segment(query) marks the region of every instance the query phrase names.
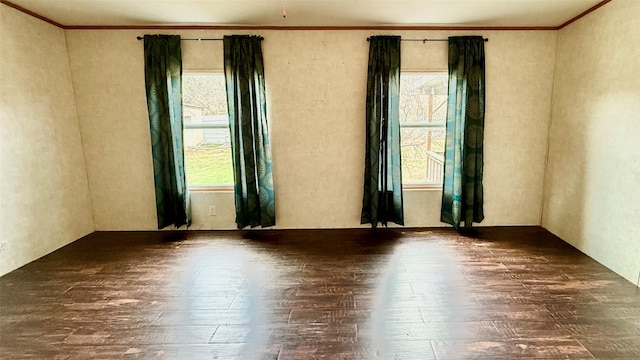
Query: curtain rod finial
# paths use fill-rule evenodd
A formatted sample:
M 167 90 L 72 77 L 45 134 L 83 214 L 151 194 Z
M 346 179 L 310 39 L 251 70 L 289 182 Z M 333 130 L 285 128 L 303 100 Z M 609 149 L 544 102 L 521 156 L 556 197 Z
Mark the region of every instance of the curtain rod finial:
M 138 39 L 136 40 L 143 40 L 143 37 L 139 36 L 135 37 Z

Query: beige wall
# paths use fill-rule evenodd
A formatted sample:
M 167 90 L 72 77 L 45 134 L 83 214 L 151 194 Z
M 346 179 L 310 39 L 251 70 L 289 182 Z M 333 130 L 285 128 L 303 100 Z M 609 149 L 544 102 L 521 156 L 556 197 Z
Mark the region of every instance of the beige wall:
M 548 164 L 544 200 L 543 226 L 587 254 L 637 285 L 640 271 L 640 109 L 640 0 L 615 0 L 575 23 L 559 31 Z
M 0 253 L 0 276 L 44 255 L 93 231 L 92 213 L 71 77 L 64 32 L 60 29 L 17 11 L 4 5 L 0 5 L 0 166 L 0 241 L 7 244 L 7 251 Z
M 364 158 L 364 112 L 368 48 L 367 37 L 375 33 L 368 31 L 254 31 L 266 37 L 263 43 L 277 207 L 278 228 L 339 228 L 359 226 Z M 143 46 L 135 37 L 145 33 L 140 31 L 67 30 L 69 54 L 86 157 L 96 230 L 153 229 L 156 225 L 149 135 L 144 85 Z M 478 34 L 491 38 L 486 45 L 487 61 L 487 97 L 485 167 L 485 225 L 539 225 L 556 41 L 556 31 L 486 31 Z M 193 193 L 194 229 L 235 228 L 233 198 L 230 193 Z M 402 42 L 402 70 L 447 70 L 447 48 L 445 42 Z M 440 190 L 413 190 L 405 193 L 406 226 L 439 226 Z M 183 42 L 183 68 L 190 70 L 222 70 L 222 44 L 218 42 Z M 439 38 L 470 33 L 414 31 L 392 32 L 410 38 Z M 190 37 L 219 37 L 230 32 L 212 31 L 164 31 Z M 208 216 L 209 205 L 217 206 L 217 216 Z
M 135 35 L 120 31 L 106 31 L 88 32 L 66 31 L 68 50 L 87 167 L 96 230 L 140 230 L 157 228 L 151 150 L 146 100 L 142 43 L 136 40 Z M 95 34 L 95 36 L 82 36 L 82 34 Z

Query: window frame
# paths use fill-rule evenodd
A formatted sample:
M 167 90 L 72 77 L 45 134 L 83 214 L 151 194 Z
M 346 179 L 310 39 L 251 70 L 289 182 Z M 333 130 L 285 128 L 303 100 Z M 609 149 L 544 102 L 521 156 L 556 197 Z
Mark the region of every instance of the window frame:
M 234 192 L 234 183 L 226 184 L 191 185 L 187 181 L 187 187 L 189 192 Z M 183 116 L 183 137 L 185 130 L 194 129 L 224 129 L 228 130 L 230 136 L 230 122 L 228 118 L 228 112 L 227 115 L 227 124 L 186 124 L 184 121 L 184 113 Z M 221 75 L 224 77 L 224 70 L 195 70 L 183 69 L 182 76 L 197 75 L 205 76 L 209 75 Z M 183 144 L 183 151 L 186 151 L 186 148 Z M 186 162 L 186 154 L 185 156 L 185 164 Z M 188 179 L 188 174 L 186 174 L 186 175 Z
M 403 180 L 402 189 L 405 190 L 442 190 L 443 185 L 443 181 L 438 183 L 420 182 L 405 183 Z M 404 128 L 443 128 L 445 131 L 445 139 L 446 137 L 446 118 L 445 121 L 441 123 L 429 123 L 417 122 L 399 123 L 400 131 Z M 400 70 L 400 79 L 402 82 L 402 74 L 413 75 L 442 74 L 448 76 L 448 69 L 443 70 Z M 401 143 L 402 141 L 402 135 L 401 137 Z

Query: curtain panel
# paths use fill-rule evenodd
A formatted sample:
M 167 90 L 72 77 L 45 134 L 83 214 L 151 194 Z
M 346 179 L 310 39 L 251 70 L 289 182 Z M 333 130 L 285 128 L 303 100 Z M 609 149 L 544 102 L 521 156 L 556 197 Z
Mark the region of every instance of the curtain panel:
M 183 145 L 182 92 L 181 88 L 182 72 L 180 37 L 173 35 L 144 35 L 145 80 L 151 139 L 158 227 L 159 229 L 172 225 L 179 227 L 185 224 L 190 225 L 189 198 L 185 175 L 185 165 Z
M 483 208 L 483 146 L 485 99 L 485 67 L 484 40 L 481 36 L 449 37 L 449 74 L 446 131 L 445 162 L 441 216 L 441 220 L 459 229 L 461 224 L 465 227 L 472 227 L 472 222 L 480 222 L 484 219 Z
M 262 37 L 243 35 L 233 35 L 223 37 L 224 55 L 224 66 L 234 172 L 234 184 L 236 215 L 236 222 L 239 229 L 258 226 L 267 227 L 275 225 L 275 201 L 270 144 L 269 139 L 267 118 L 263 60 L 261 46 Z
M 404 226 L 401 169 L 399 111 L 400 63 L 400 36 L 372 36 L 370 40 L 366 102 L 366 139 L 363 205 L 361 216 L 361 224 L 369 223 L 374 229 L 380 223 L 386 227 L 389 221 Z

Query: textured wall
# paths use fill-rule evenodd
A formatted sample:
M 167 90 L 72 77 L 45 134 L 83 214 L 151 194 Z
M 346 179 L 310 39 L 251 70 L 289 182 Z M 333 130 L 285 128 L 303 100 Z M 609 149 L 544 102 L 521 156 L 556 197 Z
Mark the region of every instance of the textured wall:
M 78 112 L 87 166 L 95 226 L 97 230 L 112 230 L 157 229 L 150 139 L 144 79 L 143 46 L 132 33 L 120 31 L 103 31 L 88 33 L 96 36 L 82 36 L 76 31 L 67 31 L 67 40 Z
M 359 226 L 364 158 L 364 113 L 368 51 L 367 37 L 375 33 L 368 31 L 255 31 L 265 37 L 263 44 L 277 206 L 278 228 L 338 228 Z M 142 43 L 135 39 L 141 31 L 97 31 L 67 30 L 70 59 L 87 161 L 96 228 L 102 230 L 150 229 L 156 226 L 148 124 L 145 100 Z M 491 39 L 486 45 L 487 61 L 487 102 L 485 168 L 485 225 L 538 225 L 540 221 L 545 156 L 556 41 L 556 31 L 509 32 L 488 31 L 481 34 Z M 194 228 L 235 228 L 233 198 L 229 193 L 193 193 Z M 402 70 L 447 70 L 447 48 L 445 42 L 402 42 Z M 440 190 L 412 190 L 405 193 L 406 226 L 439 226 Z M 218 42 L 183 42 L 184 68 L 190 70 L 222 70 L 222 44 Z M 469 33 L 406 31 L 393 33 L 410 38 L 438 38 Z M 189 37 L 220 37 L 228 32 L 210 31 L 170 31 Z M 209 205 L 217 205 L 218 216 L 208 217 Z
M 8 245 L 8 251 L 0 253 L 0 275 L 11 271 L 93 231 L 93 226 L 88 187 L 64 32 L 56 27 L 26 15 L 4 5 L 0 5 L 0 166 L 0 240 Z
M 590 256 L 636 284 L 640 271 L 640 150 L 638 143 L 640 124 L 640 1 L 616 0 L 559 32 L 548 165 L 545 186 L 543 226 Z

